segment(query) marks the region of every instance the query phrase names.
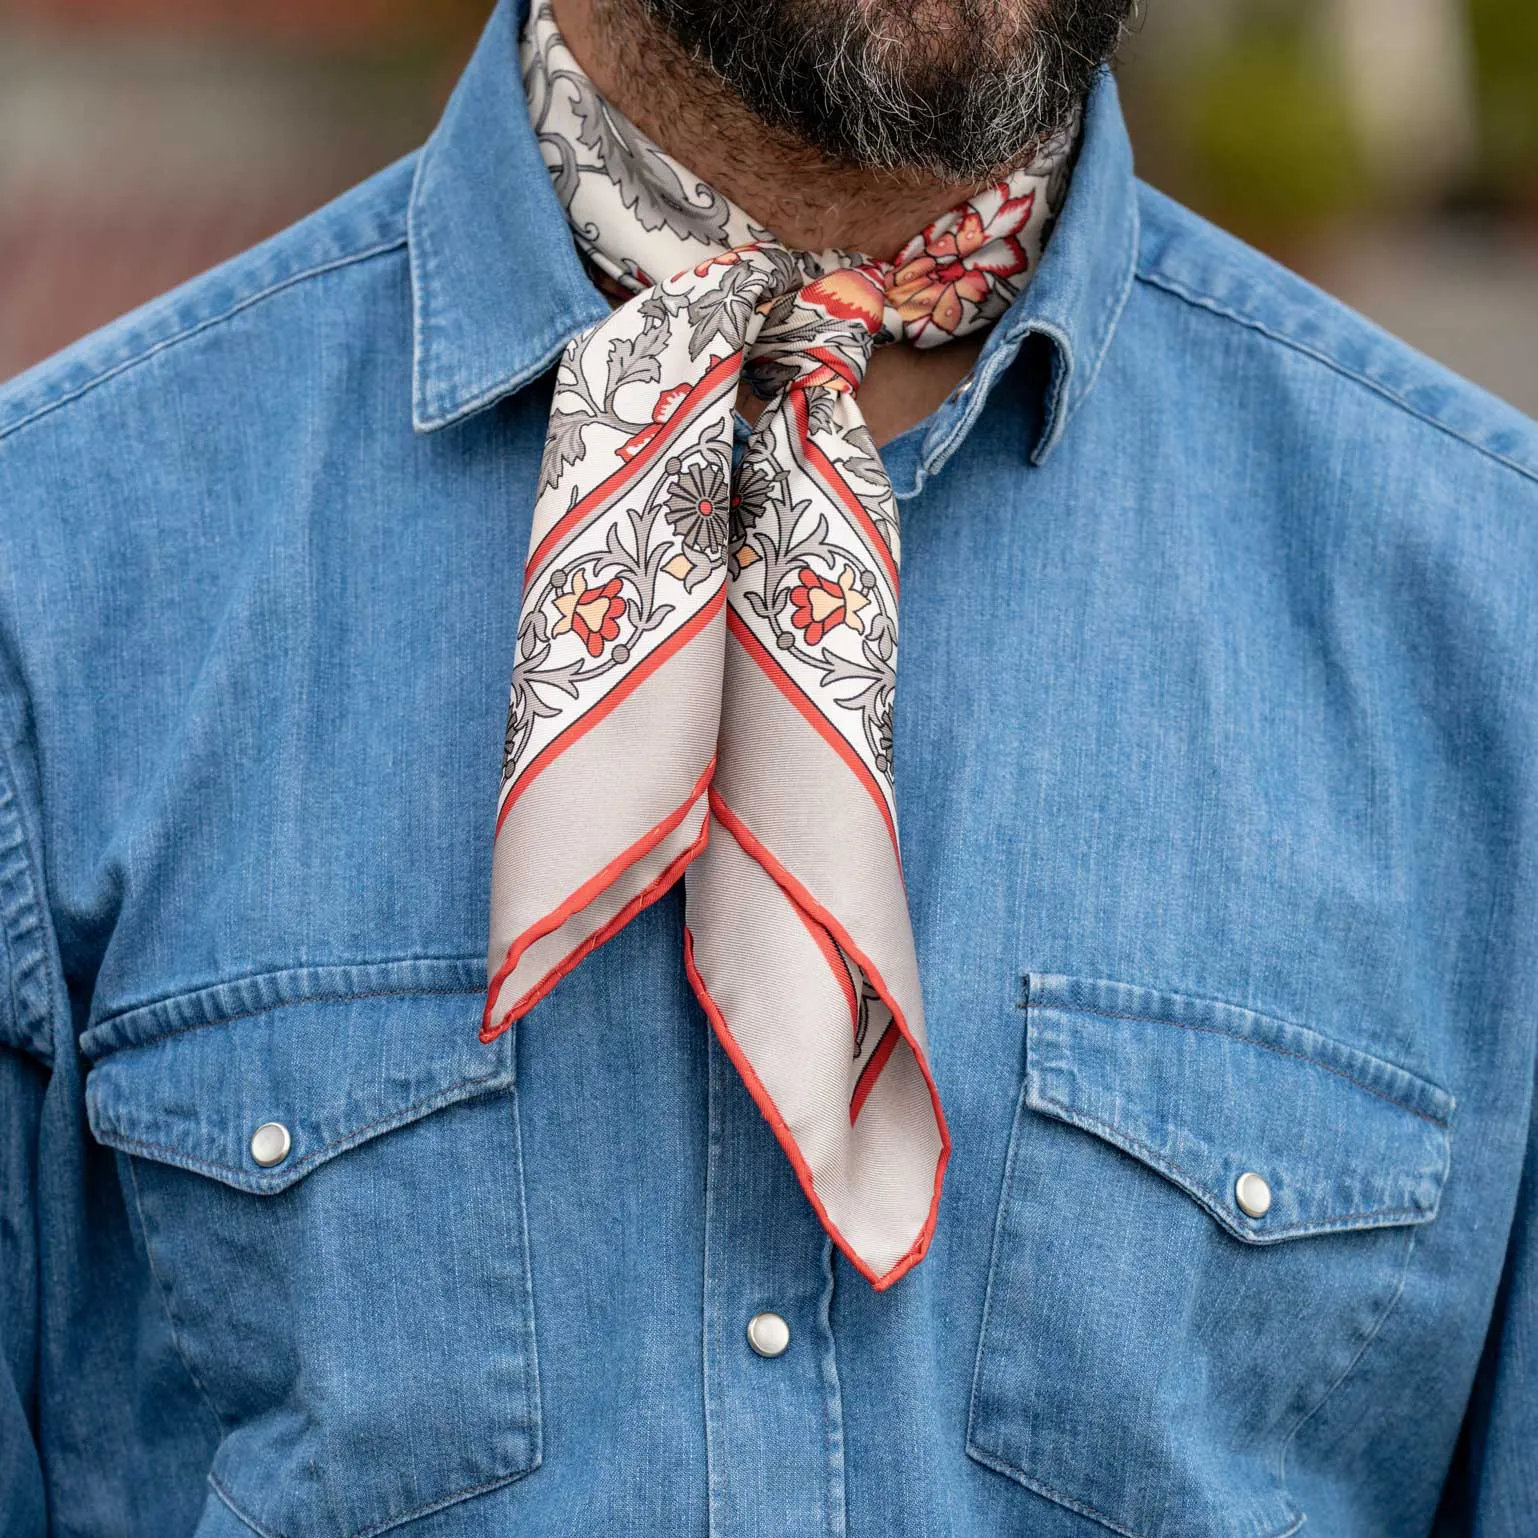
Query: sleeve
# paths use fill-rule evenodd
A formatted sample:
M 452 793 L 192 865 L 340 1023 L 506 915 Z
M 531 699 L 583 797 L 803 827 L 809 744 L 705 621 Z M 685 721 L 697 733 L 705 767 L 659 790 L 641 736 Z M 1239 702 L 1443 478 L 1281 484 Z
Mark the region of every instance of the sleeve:
M 1538 1103 L 1529 1114 L 1527 1149 L 1502 1279 L 1453 1466 L 1444 1495 L 1436 1531 L 1445 1538 L 1466 1534 L 1486 1538 L 1529 1538 L 1538 1531 L 1538 1113 Z
M 28 828 L 37 826 L 22 800 L 30 784 L 15 773 L 19 756 L 7 712 L 0 708 L 0 1515 L 0 1527 L 8 1538 L 41 1538 L 46 1526 L 43 1479 L 37 1440 L 37 1369 L 40 1329 L 40 1283 L 38 1249 L 38 1161 L 39 1131 L 51 1057 L 51 969 Z

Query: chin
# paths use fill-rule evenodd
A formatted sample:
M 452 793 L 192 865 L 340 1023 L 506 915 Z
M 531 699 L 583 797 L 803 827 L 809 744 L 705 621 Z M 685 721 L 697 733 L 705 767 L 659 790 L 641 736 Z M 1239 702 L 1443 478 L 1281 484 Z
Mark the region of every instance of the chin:
M 791 132 L 832 159 L 871 168 L 926 171 L 957 182 L 976 181 L 1062 132 L 1073 122 L 1095 73 L 1114 52 L 1131 8 L 1130 0 L 631 0 L 695 57 L 703 58 L 756 115 L 775 128 Z

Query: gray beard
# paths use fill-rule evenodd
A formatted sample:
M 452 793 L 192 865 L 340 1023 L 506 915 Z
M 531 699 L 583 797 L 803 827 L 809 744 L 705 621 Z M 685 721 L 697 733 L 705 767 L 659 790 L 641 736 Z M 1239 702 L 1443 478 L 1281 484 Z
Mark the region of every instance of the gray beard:
M 637 0 L 647 13 L 690 54 L 710 67 L 759 119 L 802 140 L 833 160 L 869 169 L 920 171 L 959 183 L 976 183 L 1021 162 L 1071 129 L 1097 69 L 1113 55 L 1135 0 Z

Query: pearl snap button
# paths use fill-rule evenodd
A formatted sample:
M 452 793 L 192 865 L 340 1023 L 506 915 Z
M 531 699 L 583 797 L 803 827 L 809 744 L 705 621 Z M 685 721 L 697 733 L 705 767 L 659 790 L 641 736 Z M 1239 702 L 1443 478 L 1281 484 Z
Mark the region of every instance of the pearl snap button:
M 1272 1201 L 1272 1194 L 1266 1179 L 1254 1172 L 1245 1172 L 1239 1176 L 1235 1188 L 1235 1197 L 1239 1206 L 1247 1216 L 1257 1219 L 1263 1217 L 1269 1209 Z
M 777 1357 L 787 1349 L 790 1342 L 790 1329 L 788 1323 L 778 1314 L 771 1312 L 762 1312 L 752 1317 L 747 1326 L 747 1336 L 750 1346 L 758 1355 L 768 1358 Z
M 270 1122 L 258 1127 L 252 1135 L 250 1142 L 250 1150 L 253 1160 L 262 1167 L 271 1167 L 285 1161 L 291 1149 L 291 1138 L 288 1129 L 282 1123 Z

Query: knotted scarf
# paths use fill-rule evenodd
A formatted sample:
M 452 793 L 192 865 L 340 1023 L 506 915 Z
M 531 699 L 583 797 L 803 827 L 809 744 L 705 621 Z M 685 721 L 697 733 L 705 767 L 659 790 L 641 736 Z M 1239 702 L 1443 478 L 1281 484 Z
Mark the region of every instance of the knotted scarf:
M 892 260 L 791 250 L 656 147 L 602 100 L 561 40 L 545 0 L 536 0 L 523 36 L 523 67 L 533 126 L 579 249 L 622 304 L 568 347 L 558 367 L 526 566 L 496 825 L 484 1040 L 508 1028 L 598 946 L 686 874 L 685 971 L 720 1041 L 779 1140 L 827 1233 L 876 1288 L 889 1286 L 922 1258 L 931 1237 L 950 1141 L 927 1055 L 922 996 L 898 846 L 892 763 L 899 578 L 898 506 L 856 396 L 874 346 L 935 346 L 992 324 L 1035 271 L 1063 161 L 1061 147 L 920 231 Z M 735 405 L 744 380 L 765 404 L 738 455 Z

